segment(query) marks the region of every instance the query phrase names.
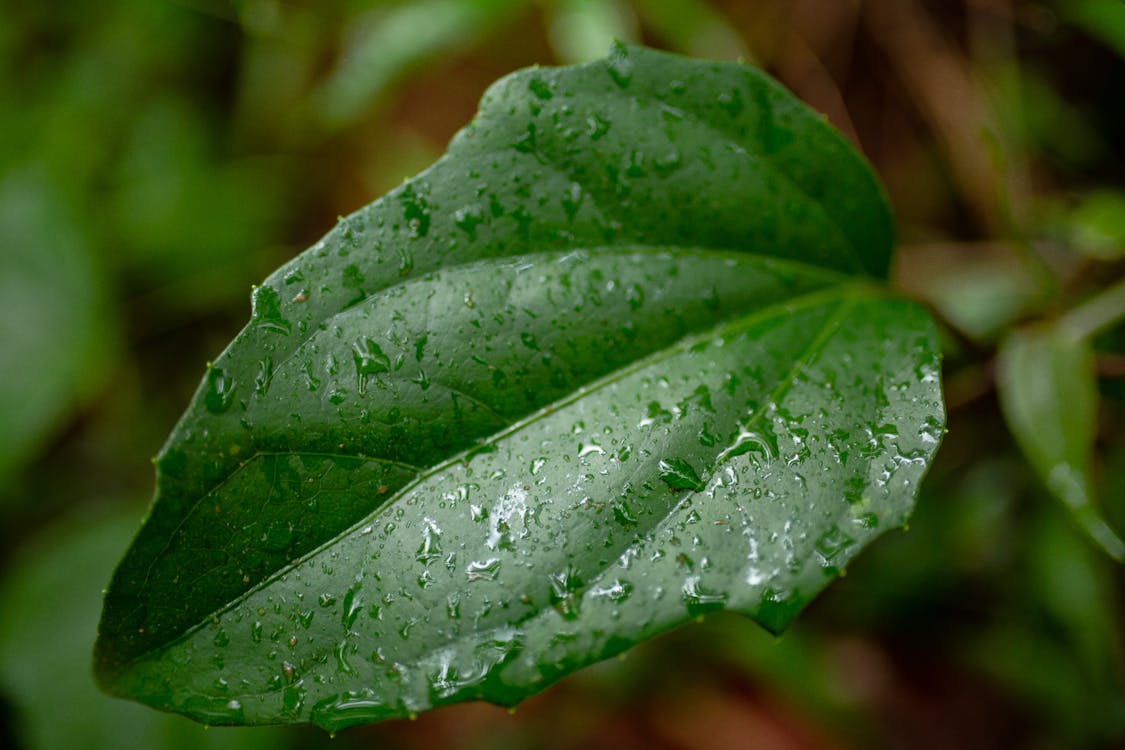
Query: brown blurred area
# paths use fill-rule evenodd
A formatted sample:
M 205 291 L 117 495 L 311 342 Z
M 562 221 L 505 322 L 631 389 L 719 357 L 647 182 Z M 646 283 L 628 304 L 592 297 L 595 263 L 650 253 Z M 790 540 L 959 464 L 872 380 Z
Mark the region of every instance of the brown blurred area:
M 1091 81 L 1086 75 L 1102 66 L 1118 65 L 1109 49 L 1098 49 L 1062 21 L 1049 4 L 995 0 L 926 3 L 915 0 L 759 0 L 707 4 L 727 33 L 710 45 L 704 33 L 689 39 L 670 38 L 627 3 L 612 4 L 627 18 L 621 25 L 637 42 L 716 59 L 742 59 L 768 70 L 839 129 L 869 157 L 885 182 L 907 241 L 947 233 L 960 240 L 990 238 L 1012 233 L 1028 216 L 1031 191 L 1061 187 L 1034 160 L 1006 121 L 1012 102 L 998 100 L 996 79 L 1002 66 L 1028 64 L 1065 89 L 1056 93 L 1080 115 L 1082 102 L 1067 101 L 1072 86 L 1078 96 L 1093 98 L 1112 83 Z M 331 158 L 349 166 L 345 174 L 329 176 L 336 189 L 326 194 L 335 213 L 346 213 L 397 184 L 394 161 L 416 150 L 420 165 L 439 153 L 453 133 L 471 119 L 480 95 L 493 80 L 520 66 L 571 62 L 552 43 L 548 3 L 516 3 L 485 35 L 421 62 L 394 85 L 388 85 L 339 137 L 322 142 Z M 1122 167 L 1116 154 L 1096 170 L 1107 177 Z M 253 44 L 285 44 L 276 39 Z

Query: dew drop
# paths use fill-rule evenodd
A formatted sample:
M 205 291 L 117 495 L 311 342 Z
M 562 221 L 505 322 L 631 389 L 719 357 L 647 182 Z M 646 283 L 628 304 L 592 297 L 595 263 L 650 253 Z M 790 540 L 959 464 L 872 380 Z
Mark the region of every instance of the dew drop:
M 727 111 L 730 116 L 735 117 L 743 110 L 744 103 L 740 89 L 732 89 L 731 91 L 720 94 L 718 98 L 719 104 Z
M 591 597 L 604 597 L 616 603 L 621 603 L 628 599 L 633 591 L 633 585 L 627 582 L 619 580 L 616 580 L 604 586 L 592 588 L 589 593 Z
M 255 378 L 255 393 L 259 396 L 264 396 L 267 392 L 273 376 L 273 370 L 274 364 L 271 357 L 266 356 L 258 363 L 258 372 Z
M 312 709 L 311 722 L 330 732 L 335 732 L 351 726 L 376 722 L 395 714 L 395 710 L 385 704 L 375 691 L 369 688 L 337 694 L 317 702 Z
M 593 113 L 587 119 L 587 134 L 591 140 L 598 140 L 604 136 L 609 132 L 611 125 L 610 121 L 596 113 Z
M 423 527 L 423 536 L 421 544 L 416 553 L 416 560 L 427 565 L 434 560 L 440 557 L 443 551 L 440 544 L 441 530 L 432 519 L 426 517 Z
M 430 227 L 431 219 L 431 214 L 429 206 L 423 195 L 417 192 L 411 183 L 404 187 L 400 200 L 403 210 L 403 217 L 411 231 L 411 237 L 416 238 L 426 237 Z
M 414 267 L 414 256 L 412 251 L 407 245 L 401 245 L 396 248 L 399 259 L 399 269 L 400 275 L 405 277 L 410 274 Z
M 534 123 L 529 123 L 526 129 L 514 143 L 515 150 L 521 153 L 531 153 L 536 150 L 537 129 Z
M 576 182 L 572 182 L 564 192 L 561 198 L 561 202 L 567 217 L 568 221 L 573 221 L 584 197 L 584 193 L 580 184 Z
M 854 540 L 838 527 L 834 526 L 818 538 L 815 544 L 816 550 L 824 565 L 832 564 L 838 556 L 854 544 Z
M 879 524 L 879 518 L 877 514 L 873 512 L 868 512 L 855 517 L 854 522 L 860 526 L 867 529 L 876 528 Z
M 620 42 L 614 42 L 605 64 L 608 72 L 615 84 L 621 88 L 626 88 L 630 84 L 633 74 L 633 63 L 629 55 L 628 48 Z
M 467 576 L 469 581 L 485 580 L 494 580 L 499 572 L 501 562 L 499 558 L 490 558 L 483 561 L 474 561 L 469 563 L 466 570 Z
M 583 582 L 580 578 L 577 570 L 571 566 L 567 566 L 564 570 L 552 574 L 548 577 L 551 589 L 550 599 L 553 607 L 566 619 L 577 619 L 579 615 L 580 592 L 583 586 Z
M 455 211 L 453 217 L 455 225 L 469 236 L 469 238 L 475 240 L 477 233 L 476 229 L 478 225 L 482 223 L 484 219 L 484 212 L 480 206 L 476 205 L 468 205 Z
M 670 150 L 653 159 L 652 163 L 657 173 L 663 176 L 669 175 L 679 169 L 682 164 L 682 158 L 680 153 L 676 148 L 671 148 Z
M 929 415 L 925 420 L 923 428 L 919 432 L 919 436 L 923 443 L 931 445 L 935 445 L 939 443 L 943 433 L 943 429 L 939 419 Z
M 361 395 L 366 393 L 368 378 L 372 375 L 390 372 L 391 362 L 378 343 L 368 337 L 364 337 L 353 345 L 353 357 L 356 371 L 358 386 Z
M 626 290 L 626 300 L 632 310 L 637 310 L 644 304 L 645 296 L 644 289 L 639 285 L 634 283 L 629 285 Z
M 184 712 L 203 722 L 207 725 L 216 724 L 233 724 L 244 723 L 245 719 L 243 707 L 239 701 L 220 696 L 214 697 L 199 695 L 195 695 L 184 701 Z
M 251 323 L 257 327 L 288 335 L 291 330 L 291 322 L 282 315 L 280 307 L 281 303 L 279 293 L 270 286 L 263 285 L 255 289 L 252 296 L 252 312 Z
M 357 583 L 346 592 L 343 603 L 342 624 L 346 630 L 350 630 L 354 624 L 363 607 L 363 604 L 359 596 L 360 587 Z
M 726 593 L 712 591 L 706 588 L 701 584 L 699 576 L 689 576 L 685 580 L 681 590 L 682 598 L 686 605 L 689 613 L 694 616 L 722 608 L 728 597 Z
M 534 96 L 542 100 L 549 100 L 553 98 L 553 93 L 549 84 L 541 79 L 533 77 L 529 81 L 528 88 Z
M 685 490 L 698 491 L 704 489 L 704 484 L 693 467 L 684 458 L 675 457 L 663 459 L 659 462 L 660 478 L 672 491 Z
M 221 368 L 211 366 L 207 373 L 207 384 L 204 396 L 204 404 L 208 411 L 215 414 L 220 414 L 228 410 L 232 404 L 237 382 L 232 378 Z

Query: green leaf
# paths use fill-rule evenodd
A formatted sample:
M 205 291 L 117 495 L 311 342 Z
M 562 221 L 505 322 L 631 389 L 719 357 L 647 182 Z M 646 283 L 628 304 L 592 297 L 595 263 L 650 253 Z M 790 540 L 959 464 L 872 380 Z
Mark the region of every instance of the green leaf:
M 1073 245 L 1080 252 L 1098 260 L 1113 261 L 1125 257 L 1125 192 L 1117 190 L 1100 190 L 1083 197 L 1071 213 L 1063 219 L 1064 225 L 1069 231 Z
M 314 96 L 322 122 L 333 129 L 349 124 L 360 116 L 408 71 L 465 46 L 482 37 L 519 10 L 526 0 L 412 0 L 406 3 L 388 3 L 369 12 L 355 23 L 336 67 Z
M 1109 2 L 1105 0 L 1070 0 L 1069 2 L 1059 3 L 1059 11 L 1063 17 L 1083 29 L 1093 37 L 1100 40 L 1120 56 L 1125 58 L 1125 6 L 1119 2 Z
M 752 54 L 731 20 L 705 0 L 633 0 L 632 4 L 644 27 L 673 46 L 678 51 L 688 54 L 705 56 L 716 59 L 753 59 Z
M 1092 350 L 1086 338 L 1071 335 L 1062 325 L 1016 331 L 1007 338 L 999 351 L 997 381 L 1001 405 L 1008 424 L 1025 455 L 1051 493 L 1065 504 L 1081 528 L 1109 554 L 1119 560 L 1125 560 L 1125 544 L 1104 520 L 1095 505 L 1091 469 L 1096 428 L 1097 385 Z
M 139 706 L 114 700 L 99 692 L 89 669 L 89 654 L 100 605 L 100 589 L 119 551 L 136 528 L 136 518 L 124 515 L 98 516 L 85 513 L 62 519 L 45 532 L 38 534 L 15 558 L 0 585 L 0 595 L 5 604 L 5 615 L 0 622 L 0 688 L 12 713 L 6 715 L 5 738 L 10 730 L 20 749 L 39 750 L 84 746 L 104 750 L 151 748 L 194 750 L 247 750 L 295 746 L 279 731 L 225 729 L 211 732 L 180 717 L 144 710 Z
M 637 22 L 631 8 L 622 0 L 554 0 L 549 5 L 549 33 L 553 48 L 559 60 L 570 63 L 587 62 L 601 58 L 606 50 L 615 40 L 630 41 L 638 36 Z
M 357 213 L 255 290 L 252 322 L 214 363 L 157 461 L 157 495 L 147 521 L 113 577 L 101 623 L 95 665 L 107 690 L 214 723 L 310 722 L 333 729 L 475 698 L 510 705 L 579 668 L 712 609 L 739 610 L 777 632 L 877 534 L 905 523 L 919 481 L 944 431 L 935 332 L 924 310 L 886 294 L 872 279 L 886 273 L 893 238 L 886 204 L 869 168 L 824 121 L 755 69 L 617 46 L 607 60 L 582 66 L 519 71 L 489 89 L 477 116 L 433 167 Z
M 1125 728 L 1125 706 L 1120 699 L 1125 685 L 1118 663 L 1123 630 L 1117 602 L 1116 570 L 1066 519 L 1064 509 L 1045 504 L 1040 507 L 1022 507 L 1019 519 L 1007 519 L 1009 526 L 1027 525 L 1023 552 L 1011 567 L 1021 579 L 1014 587 L 1009 579 L 1005 610 L 961 647 L 964 655 L 986 676 L 1019 700 L 1031 712 L 1035 735 L 1054 739 L 1053 745 L 1077 747 L 1109 747 L 1119 743 Z
M 0 486 L 38 451 L 68 413 L 81 405 L 105 383 L 114 347 L 105 279 L 91 256 L 80 227 L 74 222 L 61 194 L 36 166 L 11 170 L 0 179 L 0 245 L 4 252 L 4 266 L 0 278 L 0 339 L 5 343 L 0 372 L 4 387 L 0 392 Z

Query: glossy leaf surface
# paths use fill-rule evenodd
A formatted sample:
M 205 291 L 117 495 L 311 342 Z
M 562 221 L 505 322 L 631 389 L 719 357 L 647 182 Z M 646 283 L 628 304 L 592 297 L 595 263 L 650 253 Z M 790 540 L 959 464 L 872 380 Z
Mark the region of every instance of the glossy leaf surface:
M 616 47 L 607 60 L 584 66 L 520 71 L 492 86 L 477 115 L 435 166 L 354 215 L 255 290 L 252 322 L 213 365 L 157 462 L 157 499 L 107 594 L 95 662 L 106 689 L 213 723 L 311 722 L 332 730 L 474 697 L 511 705 L 573 670 L 712 609 L 735 609 L 778 631 L 875 535 L 905 522 L 919 481 L 944 429 L 934 331 L 924 311 L 879 289 L 893 243 L 886 205 L 867 166 L 823 120 L 758 71 L 739 65 L 693 61 L 638 48 Z

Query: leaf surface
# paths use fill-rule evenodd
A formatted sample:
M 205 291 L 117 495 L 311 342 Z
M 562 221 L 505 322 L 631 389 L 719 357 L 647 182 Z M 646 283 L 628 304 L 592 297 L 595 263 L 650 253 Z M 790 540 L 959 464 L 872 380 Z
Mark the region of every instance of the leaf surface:
M 617 46 L 606 60 L 583 66 L 520 71 L 498 82 L 484 95 L 480 112 L 433 167 L 354 215 L 255 290 L 252 322 L 216 361 L 157 461 L 157 498 L 107 593 L 95 663 L 104 686 L 114 692 L 214 723 L 311 722 L 332 730 L 475 697 L 510 705 L 575 669 L 712 609 L 735 609 L 778 631 L 875 535 L 905 522 L 916 487 L 944 429 L 935 338 L 929 317 L 917 306 L 890 296 L 873 281 L 886 273 L 893 238 L 884 198 L 864 161 L 823 120 L 757 70 Z

